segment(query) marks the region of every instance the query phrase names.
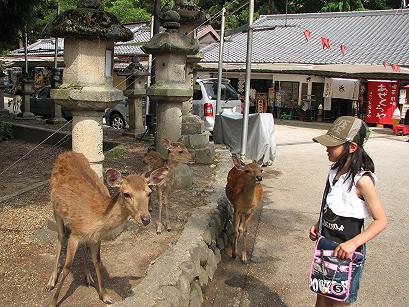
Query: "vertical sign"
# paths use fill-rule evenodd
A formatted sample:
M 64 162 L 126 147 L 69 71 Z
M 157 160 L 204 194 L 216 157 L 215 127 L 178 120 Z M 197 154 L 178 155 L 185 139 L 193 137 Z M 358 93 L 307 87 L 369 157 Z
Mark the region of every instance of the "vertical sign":
M 366 116 L 364 121 L 368 123 L 385 124 L 392 124 L 392 115 L 397 106 L 398 100 L 399 85 L 397 81 L 368 81 L 368 102 Z

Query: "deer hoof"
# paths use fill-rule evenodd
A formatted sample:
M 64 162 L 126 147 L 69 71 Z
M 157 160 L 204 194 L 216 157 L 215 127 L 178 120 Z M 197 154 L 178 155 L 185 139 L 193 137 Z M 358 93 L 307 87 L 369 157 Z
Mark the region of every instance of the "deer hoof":
M 161 234 L 162 230 L 161 232 L 161 228 L 162 227 L 158 226 L 156 232 L 157 234 Z
M 244 264 L 248 264 L 249 261 L 248 260 L 247 255 L 242 255 L 241 258 L 241 262 Z
M 167 230 L 169 233 L 172 229 L 172 227 L 171 226 L 167 226 Z
M 112 304 L 115 302 L 106 294 L 104 294 L 101 299 L 105 304 Z
M 232 251 L 232 258 L 235 259 L 236 257 L 237 256 L 235 251 Z
M 89 274 L 88 273 L 85 277 L 85 281 L 88 288 L 94 285 L 95 283 L 91 275 Z
M 45 291 L 49 291 L 53 290 L 56 284 L 57 279 L 55 278 L 57 277 L 51 276 L 50 279 L 47 284 L 45 288 L 47 290 Z

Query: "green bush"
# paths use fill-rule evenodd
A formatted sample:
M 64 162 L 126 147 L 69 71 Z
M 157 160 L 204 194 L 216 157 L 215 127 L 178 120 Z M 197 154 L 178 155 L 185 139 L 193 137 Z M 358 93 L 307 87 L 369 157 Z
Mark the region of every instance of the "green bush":
M 8 123 L 4 123 L 0 122 L 0 141 L 7 140 L 13 138 L 13 129 L 12 125 Z

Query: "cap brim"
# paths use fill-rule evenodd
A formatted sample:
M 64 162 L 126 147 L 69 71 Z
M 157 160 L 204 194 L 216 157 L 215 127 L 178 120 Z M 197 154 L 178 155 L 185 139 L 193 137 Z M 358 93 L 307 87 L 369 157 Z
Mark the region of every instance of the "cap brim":
M 313 141 L 317 142 L 324 146 L 331 147 L 340 145 L 344 143 L 346 141 L 337 139 L 327 134 L 325 134 L 314 138 L 313 137 Z

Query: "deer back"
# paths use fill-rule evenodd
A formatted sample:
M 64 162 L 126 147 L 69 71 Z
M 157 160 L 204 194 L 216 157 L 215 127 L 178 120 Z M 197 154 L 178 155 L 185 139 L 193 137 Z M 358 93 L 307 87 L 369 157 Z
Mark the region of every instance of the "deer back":
M 241 211 L 247 211 L 254 208 L 256 206 L 261 202 L 263 195 L 263 190 L 260 182 L 262 179 L 262 169 L 259 164 L 254 162 L 247 164 L 243 163 L 237 159 L 233 158 L 235 166 L 230 170 L 227 177 L 226 192 L 227 197 L 235 209 Z

